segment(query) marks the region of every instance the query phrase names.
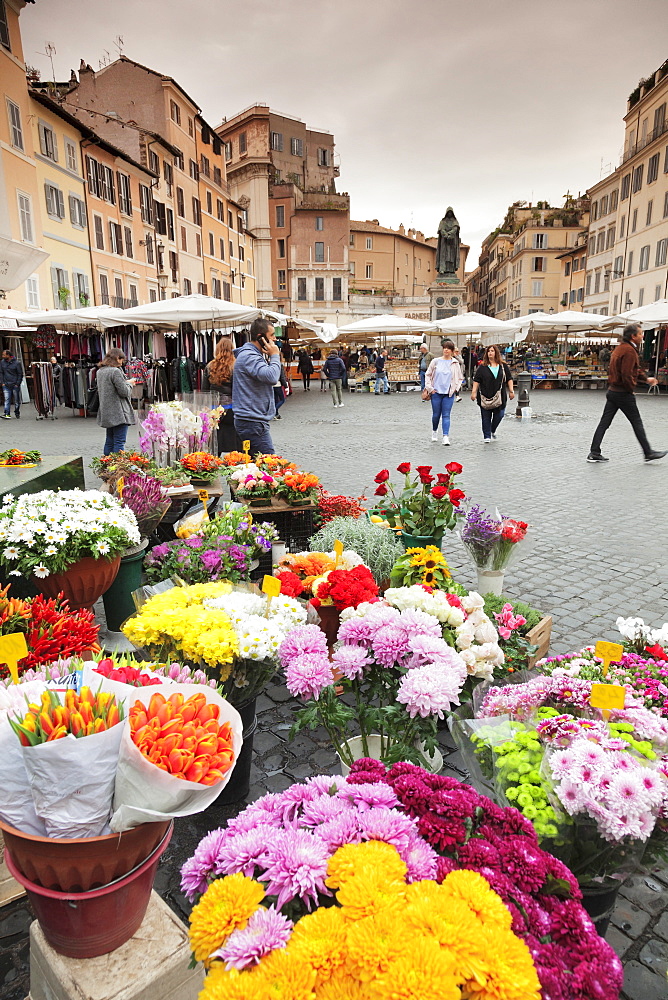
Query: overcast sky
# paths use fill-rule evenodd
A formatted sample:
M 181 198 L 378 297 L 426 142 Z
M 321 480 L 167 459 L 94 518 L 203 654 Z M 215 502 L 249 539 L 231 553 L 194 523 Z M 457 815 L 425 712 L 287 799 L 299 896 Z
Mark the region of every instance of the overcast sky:
M 651 74 L 668 56 L 666 0 L 387 0 L 112 0 L 38 0 L 21 14 L 25 60 L 51 79 L 45 44 L 53 43 L 56 77 L 66 79 L 82 57 L 94 67 L 118 54 L 115 38 L 123 36 L 123 54 L 177 79 L 213 125 L 258 100 L 334 133 L 341 164 L 338 188 L 351 194 L 351 217 L 395 227 L 402 223 L 432 235 L 449 203 L 455 208 L 463 241 L 472 244 L 467 269 L 475 267 L 482 238 L 502 221 L 508 204 L 518 199 L 561 204 L 563 194 L 582 192 L 617 164 L 622 144 L 626 99 L 641 77 Z

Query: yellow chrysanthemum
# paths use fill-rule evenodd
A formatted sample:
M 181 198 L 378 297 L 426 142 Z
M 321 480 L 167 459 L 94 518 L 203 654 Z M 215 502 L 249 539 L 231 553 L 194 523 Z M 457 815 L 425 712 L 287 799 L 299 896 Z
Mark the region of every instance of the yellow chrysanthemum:
M 337 850 L 328 862 L 328 871 L 327 885 L 331 888 L 337 888 L 365 867 L 371 867 L 391 880 L 405 880 L 407 867 L 394 846 L 382 841 L 373 840 L 357 844 L 347 844 Z
M 512 920 L 511 914 L 498 895 L 494 892 L 485 878 L 479 873 L 468 870 L 458 870 L 448 874 L 442 884 L 443 890 L 450 895 L 463 901 L 471 911 L 483 924 L 491 923 L 510 930 Z
M 398 921 L 394 910 L 380 912 L 375 916 L 348 923 L 348 958 L 347 967 L 355 978 L 363 982 L 370 982 L 379 975 L 386 972 L 390 965 L 411 949 L 415 933 Z
M 405 905 L 406 895 L 406 886 L 403 880 L 388 878 L 385 872 L 365 867 L 345 881 L 339 889 L 337 895 L 338 902 L 343 908 L 344 918 L 352 921 L 377 914 L 386 909 L 402 910 Z
M 326 982 L 345 962 L 347 955 L 347 943 L 346 926 L 341 910 L 337 907 L 321 908 L 301 918 L 295 927 L 287 947 L 290 954 L 311 966 L 316 971 L 316 986 Z
M 265 895 L 263 885 L 239 873 L 235 873 L 212 883 L 192 911 L 190 921 L 190 942 L 196 960 L 207 961 L 235 929 L 244 927 L 252 914 L 258 907 Z
M 341 971 L 332 976 L 329 980 L 318 987 L 316 992 L 317 1000 L 367 1000 L 368 992 L 365 985 L 345 971 Z
M 480 978 L 464 980 L 469 993 L 478 1000 L 539 1000 L 541 993 L 540 982 L 527 945 L 510 931 L 502 931 L 490 925 L 481 929 L 478 946 L 486 966 L 486 975 L 483 983 Z
M 259 979 L 250 972 L 240 972 L 235 969 L 227 971 L 222 963 L 216 962 L 212 966 L 204 982 L 204 986 L 199 996 L 199 1000 L 263 1000 L 261 989 L 262 985 Z
M 315 989 L 316 971 L 299 956 L 293 956 L 286 948 L 273 951 L 263 958 L 252 975 L 259 985 L 261 1000 L 315 1000 L 316 996 Z
M 416 939 L 410 954 L 402 957 L 391 964 L 387 971 L 368 984 L 367 989 L 369 1000 L 461 1000 L 462 995 L 456 977 L 453 972 L 449 954 L 432 940 Z

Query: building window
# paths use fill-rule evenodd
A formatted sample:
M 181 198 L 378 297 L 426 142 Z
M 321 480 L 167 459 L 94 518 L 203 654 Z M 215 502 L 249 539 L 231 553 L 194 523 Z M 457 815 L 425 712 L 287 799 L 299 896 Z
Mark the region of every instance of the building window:
M 596 269 L 594 276 L 594 294 L 600 293 L 601 273 L 601 269 Z
M 160 172 L 160 163 L 159 158 L 156 152 L 149 149 L 148 158 L 149 169 L 158 176 L 159 180 Z
M 132 207 L 131 192 L 130 177 L 123 173 L 117 171 L 118 191 L 118 199 L 119 209 L 122 214 L 132 217 Z
M 355 261 L 350 261 L 349 264 L 349 272 L 350 274 L 354 279 L 355 275 Z
M 641 164 L 633 170 L 633 180 L 632 189 L 633 193 L 637 193 L 641 190 L 643 181 L 644 165 L 645 164 Z
M 286 271 L 283 269 L 279 269 L 277 273 L 278 279 L 278 291 L 286 291 Z
M 630 189 L 631 178 L 631 174 L 629 173 L 622 178 L 620 200 L 625 200 L 629 197 Z
M 577 300 L 578 304 L 583 302 L 584 294 L 584 289 L 581 287 L 577 289 Z
M 568 261 L 566 261 L 564 267 L 564 276 L 569 276 L 571 271 L 571 263 Z M 575 270 L 575 266 L 573 264 L 573 270 Z
M 192 202 L 193 218 L 193 222 L 197 225 L 201 226 L 201 207 L 199 199 L 193 197 Z
M 17 192 L 18 205 L 21 236 L 22 241 L 31 244 L 34 242 L 34 233 L 32 217 L 32 209 L 30 196 L 21 192 Z
M 182 251 L 187 252 L 187 233 L 185 227 L 180 227 L 181 247 Z
M 324 217 L 320 216 L 315 216 L 315 227 L 316 231 L 323 231 L 324 227 Z
M 198 294 L 203 295 L 207 295 L 207 287 L 206 283 L 199 282 L 197 286 L 197 288 Z
M 532 258 L 532 271 L 537 272 L 542 272 L 546 271 L 546 265 L 545 267 L 546 258 L 541 256 Z
M 368 250 L 372 250 L 373 248 L 373 238 L 367 235 L 366 240 L 366 249 Z
M 153 204 L 154 205 L 155 225 L 156 231 L 161 235 L 167 235 L 167 224 L 166 207 L 164 203 L 155 201 Z
M 591 221 L 593 222 L 597 220 L 599 216 L 598 207 L 599 209 L 599 203 L 596 201 L 592 203 L 591 210 Z
M 276 228 L 283 228 L 285 225 L 285 209 L 283 205 L 276 205 Z
M 216 205 L 217 211 L 217 217 L 219 221 L 224 222 L 224 205 L 221 199 L 217 199 Z
M 215 257 L 215 241 L 214 234 L 211 232 L 208 233 L 209 247 L 209 254 L 211 257 Z
M 325 167 L 329 167 L 331 164 L 331 151 L 326 148 L 319 148 L 317 152 L 317 160 L 318 166 Z
M 172 281 L 175 285 L 178 280 L 178 257 L 176 252 L 171 250 L 168 252 L 169 260 L 169 267 L 171 271 L 172 277 Z
M 180 125 L 181 121 L 181 114 L 180 109 L 178 105 L 175 101 L 171 100 L 170 103 L 170 117 L 176 124 Z
M 570 294 L 569 303 L 571 304 L 575 303 L 576 299 L 576 289 L 572 289 L 570 290 Z
M 80 229 L 86 229 L 86 209 L 83 200 L 73 195 L 69 195 L 69 199 L 70 221 L 73 226 Z
M 285 258 L 285 239 L 277 239 L 277 258 Z
M 239 153 L 241 154 L 247 152 L 247 133 L 244 131 L 239 134 L 238 142 L 239 144 Z
M 225 260 L 225 241 L 222 237 L 221 239 L 220 237 L 219 242 L 220 258 L 221 260 Z
M 172 164 L 165 160 L 163 163 L 163 171 L 168 195 L 171 196 L 172 194 L 173 182 L 173 168 Z
M 614 247 L 616 232 L 616 228 L 617 227 L 613 226 L 608 228 L 606 236 L 606 250 Z
M 213 173 L 213 177 L 214 183 L 219 184 L 217 185 L 222 185 L 222 175 L 221 168 L 217 166 L 214 166 Z
M 533 233 L 532 249 L 546 249 L 548 246 L 548 239 L 547 234 L 541 233 Z
M 95 214 L 93 218 L 94 223 L 95 239 L 96 249 L 105 250 L 103 227 L 103 221 L 101 217 Z
M 99 276 L 100 291 L 101 303 L 109 306 L 109 293 L 108 278 L 105 273 L 100 273 Z
M 597 240 L 597 253 L 602 252 L 605 248 L 605 242 L 606 238 L 604 229 L 598 233 Z
M 202 257 L 202 252 L 201 237 L 200 233 L 195 233 L 196 252 L 197 256 Z
M 539 280 L 533 280 L 531 284 L 531 296 L 534 298 L 538 298 L 542 297 L 543 293 L 543 280 L 541 279 Z
M 630 251 L 628 255 L 627 262 L 627 269 L 626 273 L 628 277 L 631 275 L 633 270 L 633 251 Z
M 270 134 L 270 146 L 271 150 L 278 151 L 283 151 L 283 137 L 282 133 L 272 131 Z
M 589 272 L 586 277 L 586 294 L 588 297 L 591 293 L 591 280 L 592 276 Z
M 40 149 L 42 155 L 56 162 L 58 161 L 57 146 L 56 136 L 52 129 L 47 125 L 40 122 L 38 126 Z
M 7 98 L 7 104 L 10 128 L 11 144 L 20 151 L 24 151 L 24 144 L 21 120 L 20 108 L 11 100 Z
M 658 241 L 656 247 L 655 266 L 662 266 L 666 264 L 668 252 L 668 239 L 665 238 Z
M 646 226 L 650 225 L 652 220 L 653 204 L 653 200 L 650 200 L 647 205 L 646 220 Z
M 321 263 L 325 261 L 324 246 L 324 242 L 315 242 L 315 262 Z
M 613 277 L 616 278 L 622 277 L 623 273 L 623 255 L 619 255 L 615 257 L 613 269 Z
M 184 192 L 182 188 L 177 186 L 176 191 L 176 205 L 177 215 L 185 219 L 185 203 Z
M 660 154 L 656 152 L 648 161 L 647 183 L 649 184 L 657 180 L 659 171 L 659 164 Z
M 349 238 L 349 246 L 354 247 L 355 245 L 355 235 L 354 233 L 350 233 Z
M 228 228 L 231 229 L 233 228 L 233 218 L 231 210 L 228 209 L 227 218 L 228 216 Z
M 192 158 L 189 162 L 189 169 L 190 177 L 194 180 L 199 180 L 199 166 Z
M 631 226 L 631 233 L 635 233 L 637 228 L 637 222 L 638 210 L 637 208 L 633 210 Z
M 206 201 L 206 210 L 209 215 L 213 215 L 213 208 L 212 195 L 211 191 L 207 190 L 205 195 Z
M 641 307 L 644 303 L 644 288 L 640 288 L 638 294 L 638 304 L 637 302 L 638 307 Z
M 132 231 L 131 227 L 124 227 L 125 249 L 126 256 L 129 258 L 133 258 L 134 255 L 133 252 Z
M 45 182 L 46 211 L 50 218 L 60 220 L 65 219 L 64 197 L 62 191 L 57 187 L 49 182 Z
M 324 301 L 325 297 L 324 292 L 324 278 L 320 277 L 315 277 L 315 301 Z
M 333 278 L 332 287 L 332 297 L 333 301 L 342 301 L 342 278 Z
M 300 277 L 297 280 L 297 299 L 300 301 L 306 301 L 307 297 L 307 287 L 306 278 Z
M 610 273 L 609 269 L 604 271 L 604 276 L 603 291 L 608 292 L 610 288 Z
M 373 264 L 368 262 L 365 266 L 365 279 L 373 279 Z
M 231 261 L 234 257 L 234 245 L 233 243 L 230 239 L 228 242 L 228 247 L 229 257 Z
M 211 283 L 212 293 L 213 297 L 221 299 L 221 284 L 219 279 L 212 274 L 211 279 Z
M 28 308 L 40 309 L 39 287 L 38 278 L 35 276 L 31 276 L 26 281 L 26 295 Z
M 618 189 L 616 189 L 610 193 L 610 211 L 612 212 L 617 209 L 618 201 Z
M 183 282 L 183 290 L 185 295 L 190 295 L 192 292 L 192 284 L 190 279 L 184 277 Z
M 609 197 L 610 196 L 606 195 L 601 198 L 600 202 L 599 211 L 599 217 L 602 217 L 608 214 L 608 207 Z
M 298 157 L 303 157 L 303 140 L 293 137 L 291 140 L 291 154 Z
M 226 161 L 230 161 L 232 158 L 232 142 L 227 140 L 224 144 L 224 156 Z
M 177 150 L 174 155 L 174 165 L 183 171 L 184 169 L 184 156 L 182 152 L 177 148 Z
M 0 43 L 11 52 L 10 39 L 5 4 L 4 0 L 0 0 Z
M 208 178 L 210 177 L 210 162 L 208 158 L 202 153 L 200 161 L 200 170 L 202 175 Z
M 153 238 L 150 233 L 144 233 L 144 241 L 146 257 L 147 264 L 154 264 L 154 247 Z
M 121 256 L 124 254 L 123 247 L 121 226 L 109 220 L 110 251 Z
M 147 225 L 153 225 L 153 202 L 150 188 L 144 185 L 140 184 L 139 187 L 140 212 L 142 221 Z

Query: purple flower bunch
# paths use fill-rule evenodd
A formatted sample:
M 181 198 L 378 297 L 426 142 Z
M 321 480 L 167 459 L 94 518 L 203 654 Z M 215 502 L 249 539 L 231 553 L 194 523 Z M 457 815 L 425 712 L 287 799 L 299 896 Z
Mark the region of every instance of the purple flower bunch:
M 122 503 L 131 509 L 135 516 L 141 536 L 146 537 L 154 531 L 164 516 L 170 505 L 170 497 L 157 478 L 139 473 L 130 473 L 124 477 L 122 496 Z
M 229 580 L 235 582 L 249 579 L 253 550 L 251 546 L 238 543 L 230 536 L 197 533 L 184 540 L 178 539 L 155 546 L 146 555 L 144 565 L 149 583 L 165 580 L 174 575 L 178 576 L 188 584 L 193 584 Z
M 611 665 L 610 672 L 610 679 L 627 686 L 638 698 L 642 700 L 645 706 L 659 711 L 662 716 L 668 717 L 668 662 L 644 657 L 636 653 L 626 652 L 619 663 Z
M 150 410 L 140 425 L 144 433 L 139 435 L 139 444 L 141 451 L 147 454 L 151 454 L 153 449 L 153 445 L 157 444 L 159 448 L 163 448 L 168 444 L 165 419 L 163 415 L 153 410 Z
M 384 780 L 396 795 L 399 808 L 417 821 L 420 835 L 439 853 L 437 881 L 442 881 L 452 870 L 467 869 L 482 874 L 512 914 L 512 930 L 528 944 L 541 983 L 543 1000 L 617 1000 L 623 979 L 621 962 L 610 946 L 600 937 L 580 902 L 582 894 L 573 873 L 561 862 L 539 847 L 533 826 L 516 809 L 500 807 L 468 786 L 444 775 L 434 775 L 410 764 L 396 764 L 388 770 L 376 760 L 357 761 L 346 780 L 375 788 Z
M 499 542 L 502 525 L 499 520 L 487 514 L 485 509 L 476 504 L 467 511 L 461 530 L 461 539 L 470 552 L 476 565 L 482 568 L 486 567 Z

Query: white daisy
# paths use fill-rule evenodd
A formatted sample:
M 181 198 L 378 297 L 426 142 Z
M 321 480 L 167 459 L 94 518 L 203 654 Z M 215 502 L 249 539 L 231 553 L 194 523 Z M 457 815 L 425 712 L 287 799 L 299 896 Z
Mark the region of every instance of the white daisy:
M 53 555 L 57 554 L 57 550 L 56 546 L 52 545 L 49 545 L 45 550 L 45 555 L 50 556 L 48 555 Z
M 11 571 L 10 571 L 8 575 L 10 576 L 21 577 L 22 575 L 20 571 L 15 570 Z
M 3 557 L 6 559 L 17 559 L 19 556 L 19 549 L 14 546 L 9 546 L 4 550 Z
M 50 572 L 44 565 L 40 564 L 34 568 L 33 573 L 37 578 L 42 579 L 50 575 Z
M 99 553 L 103 555 L 108 553 L 110 549 L 109 543 L 105 541 L 100 541 L 96 547 Z

